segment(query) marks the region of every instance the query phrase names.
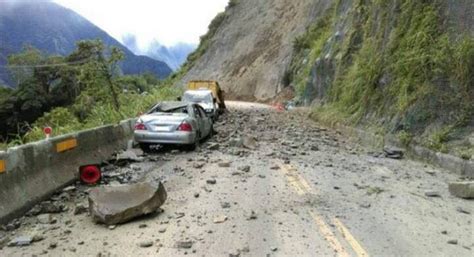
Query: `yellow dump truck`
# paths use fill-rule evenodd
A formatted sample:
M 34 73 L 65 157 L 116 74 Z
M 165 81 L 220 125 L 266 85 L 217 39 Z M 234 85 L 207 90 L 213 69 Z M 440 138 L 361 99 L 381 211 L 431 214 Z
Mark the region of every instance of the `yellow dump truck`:
M 220 113 L 221 112 L 222 112 L 226 109 L 224 97 L 224 91 L 222 91 L 217 81 L 201 80 L 192 80 L 194 81 L 189 81 L 187 88 L 189 90 L 197 90 L 204 89 L 211 90 L 214 97 L 218 105 Z

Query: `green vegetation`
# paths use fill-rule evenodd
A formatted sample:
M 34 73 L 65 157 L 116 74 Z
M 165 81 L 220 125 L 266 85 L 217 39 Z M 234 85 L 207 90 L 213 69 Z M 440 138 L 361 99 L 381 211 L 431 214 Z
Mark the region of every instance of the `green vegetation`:
M 450 33 L 442 14 L 442 6 L 440 0 L 416 1 L 405 0 L 399 1 L 384 0 L 372 1 L 353 1 L 353 7 L 348 14 L 341 12 L 340 1 L 308 30 L 306 34 L 295 41 L 295 53 L 288 80 L 296 89 L 302 99 L 323 95 L 320 101 L 322 105 L 315 107 L 312 117 L 331 125 L 338 123 L 376 127 L 385 132 L 397 134 L 403 143 L 408 144 L 415 139 L 420 139 L 421 143 L 434 150 L 448 152 L 449 140 L 455 140 L 472 120 L 474 112 L 474 39 L 470 36 Z M 340 29 L 343 20 L 348 30 L 342 40 L 336 40 L 336 28 Z M 308 84 L 309 79 L 316 81 L 317 85 Z M 311 90 L 326 90 L 323 92 L 311 92 Z
M 303 96 L 307 84 L 307 80 L 310 76 L 312 66 L 307 64 L 315 63 L 316 59 L 321 57 L 320 56 L 327 40 L 331 37 L 333 18 L 333 13 L 330 9 L 326 14 L 326 16 L 318 20 L 315 24 L 310 27 L 305 35 L 296 38 L 293 43 L 295 51 L 295 55 L 290 66 L 290 70 L 286 75 L 285 80 L 290 81 L 295 88 L 298 95 Z
M 42 130 L 45 126 L 53 126 L 54 135 L 59 135 L 85 129 L 118 122 L 126 118 L 134 117 L 160 100 L 174 99 L 182 93 L 179 88 L 171 87 L 185 75 L 196 63 L 199 58 L 207 51 L 212 39 L 227 17 L 227 11 L 239 4 L 239 0 L 231 0 L 225 12 L 218 14 L 211 23 L 206 34 L 201 37 L 199 46 L 189 57 L 181 69 L 161 82 L 151 74 L 145 74 L 138 76 L 121 76 L 117 63 L 123 59 L 123 53 L 116 48 L 106 49 L 100 41 L 86 41 L 78 42 L 76 51 L 65 57 L 61 56 L 46 56 L 36 49 L 29 47 L 23 52 L 9 57 L 9 65 L 26 67 L 11 70 L 18 84 L 17 89 L 13 90 L 0 88 L 0 119 L 6 122 L 0 124 L 0 149 L 37 140 L 44 138 Z
M 140 112 L 144 111 L 158 101 L 166 99 L 173 99 L 180 94 L 179 89 L 169 87 L 150 74 L 146 74 L 138 76 L 121 76 L 117 63 L 123 59 L 123 53 L 116 48 L 106 49 L 100 41 L 79 41 L 75 51 L 66 57 L 58 56 L 47 56 L 35 49 L 28 46 L 23 52 L 9 57 L 9 61 L 14 77 L 18 84 L 16 90 L 4 89 L 0 90 L 0 118 L 3 122 L 0 126 L 0 137 L 5 143 L 1 144 L 0 148 L 34 141 L 44 138 L 42 130 L 46 126 L 51 126 L 55 135 L 59 135 L 85 129 L 118 122 L 126 118 L 134 117 Z

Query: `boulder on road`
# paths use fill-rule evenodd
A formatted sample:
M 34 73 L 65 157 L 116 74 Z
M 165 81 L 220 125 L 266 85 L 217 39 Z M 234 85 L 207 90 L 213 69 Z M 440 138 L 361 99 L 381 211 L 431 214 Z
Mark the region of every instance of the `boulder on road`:
M 145 182 L 129 185 L 113 186 L 96 188 L 90 191 L 89 196 L 89 210 L 91 215 L 96 222 L 103 223 L 107 225 L 113 225 L 123 223 L 133 219 L 137 217 L 155 212 L 165 201 L 167 197 L 167 194 L 165 189 L 161 182 L 159 183 Z
M 449 190 L 452 195 L 458 197 L 468 199 L 474 199 L 474 181 L 467 181 L 465 182 L 454 182 L 449 184 Z

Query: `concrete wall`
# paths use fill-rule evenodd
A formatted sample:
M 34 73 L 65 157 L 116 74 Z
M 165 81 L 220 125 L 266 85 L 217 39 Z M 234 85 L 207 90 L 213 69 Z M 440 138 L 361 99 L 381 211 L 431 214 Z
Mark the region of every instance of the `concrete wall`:
M 5 171 L 0 173 L 0 225 L 22 214 L 57 190 L 75 181 L 79 175 L 78 167 L 89 164 L 98 164 L 109 158 L 115 151 L 125 148 L 133 132 L 134 120 L 126 120 L 117 125 L 110 125 L 67 135 L 57 137 L 8 149 L 6 152 L 0 152 L 0 158 L 5 164 Z M 57 144 L 76 138 L 77 146 L 63 152 L 57 152 Z

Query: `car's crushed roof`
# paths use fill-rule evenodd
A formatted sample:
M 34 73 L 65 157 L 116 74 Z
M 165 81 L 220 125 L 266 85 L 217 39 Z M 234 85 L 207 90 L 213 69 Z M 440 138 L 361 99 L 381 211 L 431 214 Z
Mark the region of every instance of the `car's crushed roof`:
M 190 104 L 186 102 L 170 101 L 165 101 L 167 102 L 162 102 L 156 105 L 150 112 L 156 112 L 159 107 L 159 111 L 163 111 L 164 112 L 180 108 L 185 107 L 189 105 Z

